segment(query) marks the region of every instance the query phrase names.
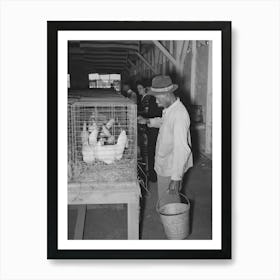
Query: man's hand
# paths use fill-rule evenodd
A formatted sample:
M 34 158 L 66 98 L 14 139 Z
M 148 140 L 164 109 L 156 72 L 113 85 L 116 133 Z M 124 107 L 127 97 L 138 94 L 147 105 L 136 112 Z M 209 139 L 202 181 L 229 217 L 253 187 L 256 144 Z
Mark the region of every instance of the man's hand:
M 177 181 L 173 180 L 172 179 L 169 185 L 169 189 L 168 187 L 169 194 L 178 194 L 181 189 L 181 180 Z
M 137 118 L 137 122 L 140 124 L 147 124 L 147 119 L 143 118 L 142 116 L 138 116 Z

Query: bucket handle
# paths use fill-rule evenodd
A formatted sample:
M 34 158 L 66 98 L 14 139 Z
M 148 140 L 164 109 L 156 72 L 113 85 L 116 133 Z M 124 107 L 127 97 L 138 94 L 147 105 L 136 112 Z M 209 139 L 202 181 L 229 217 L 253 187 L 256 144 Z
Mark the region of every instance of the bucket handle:
M 179 192 L 179 194 L 178 192 L 179 196 L 182 196 L 187 202 L 187 204 L 190 204 L 190 202 L 187 196 Z M 159 198 L 156 205 L 156 210 L 159 214 L 160 213 L 159 204 L 161 200 L 160 198 Z

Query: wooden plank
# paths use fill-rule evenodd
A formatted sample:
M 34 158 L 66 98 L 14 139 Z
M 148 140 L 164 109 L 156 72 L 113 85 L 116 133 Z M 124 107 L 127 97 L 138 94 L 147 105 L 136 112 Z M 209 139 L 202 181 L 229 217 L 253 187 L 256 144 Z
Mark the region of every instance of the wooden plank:
M 184 62 L 186 58 L 187 52 L 189 45 L 190 41 L 184 41 L 184 45 L 182 51 L 181 57 L 181 61 Z
M 181 53 L 180 63 L 180 67 L 179 71 L 182 77 L 183 74 L 185 62 L 186 57 L 189 44 L 189 41 L 184 41 L 184 42 Z
M 128 72 L 130 73 L 130 69 L 126 66 L 124 66 L 124 69 Z
M 154 69 L 156 69 L 155 64 L 155 50 L 154 47 L 151 51 L 151 64 Z
M 169 51 L 172 56 L 174 57 L 174 42 L 172 39 L 170 42 L 170 47 Z M 173 64 L 170 60 L 169 62 L 169 70 L 171 73 L 173 68 Z
M 113 65 L 111 66 L 119 65 L 121 66 L 126 65 L 126 61 L 97 61 L 89 59 L 83 59 L 80 61 L 85 61 L 90 62 L 97 65 L 110 65 L 108 66 Z
M 73 43 L 85 44 L 117 44 L 126 44 L 137 45 L 138 47 L 139 41 L 140 40 L 75 40 L 73 41 L 69 41 L 70 44 Z
M 86 53 L 76 54 L 70 54 L 69 56 L 70 60 L 71 58 L 86 57 L 84 56 L 96 59 L 125 59 L 128 54 L 129 53 L 113 54 L 111 53 L 99 54 L 99 52 L 94 53 L 90 52 L 84 52 Z
M 139 48 L 138 45 L 126 44 L 122 44 L 110 43 L 106 44 L 86 43 L 81 43 L 80 46 L 82 48 L 91 48 L 93 49 L 98 48 L 102 49 L 100 48 L 118 49 L 129 49 L 133 50 L 138 51 Z
M 152 64 L 152 54 L 151 49 L 148 54 L 149 54 L 149 61 L 152 67 L 153 67 Z M 153 73 L 150 69 L 149 71 L 149 76 L 150 78 L 153 74 Z
M 139 183 L 135 182 L 130 182 L 122 183 L 107 184 L 97 183 L 68 183 L 68 204 L 85 204 L 98 203 L 98 202 L 102 203 L 106 203 L 113 200 L 117 201 L 121 201 L 126 200 L 126 202 L 131 201 L 135 201 L 141 195 Z M 127 98 L 119 98 L 122 100 Z M 84 102 L 76 102 L 82 104 Z
M 157 74 L 157 72 L 152 66 L 140 53 L 136 53 L 137 55 L 144 63 L 146 65 L 153 71 L 153 73 Z
M 91 61 L 102 62 L 109 62 L 107 63 L 113 62 L 111 63 L 118 62 L 122 62 L 126 63 L 126 59 L 125 57 L 123 58 L 106 58 L 98 57 L 100 58 L 95 57 L 86 56 L 82 57 L 82 59 L 93 60 Z
M 131 61 L 132 60 L 128 58 L 127 60 L 130 65 L 135 68 L 138 67 Z
M 162 69 L 163 75 L 167 74 L 166 73 L 166 60 L 167 62 L 165 54 L 162 58 L 162 66 L 163 64 Z M 162 41 L 162 44 L 164 48 L 168 51 L 166 47 L 166 42 L 164 41 Z
M 75 228 L 74 234 L 74 238 L 75 240 L 79 240 L 83 239 L 84 229 L 85 220 L 86 214 L 86 205 L 80 205 L 77 207 L 78 213 Z
M 154 49 L 155 53 L 155 65 L 154 65 L 157 70 L 157 67 L 159 63 L 159 52 L 160 52 L 158 48 L 156 48 Z
M 137 51 L 134 50 L 129 50 L 131 49 L 123 50 L 119 49 L 115 50 L 95 49 L 83 49 L 76 47 L 70 47 L 69 50 L 69 54 L 72 55 L 84 54 L 103 55 L 120 55 L 133 54 Z
M 175 68 L 179 68 L 179 64 L 176 60 L 163 45 L 158 41 L 155 40 L 153 41 L 154 43 L 164 56 L 166 56 L 168 59 L 170 61 L 177 67 Z
M 182 50 L 184 42 L 185 41 L 179 40 L 177 41 L 176 42 L 176 61 L 180 61 Z
M 135 240 L 139 239 L 139 203 L 128 203 L 127 208 L 127 214 L 128 232 L 128 240 Z
M 88 63 L 92 64 L 91 65 L 91 68 L 96 68 L 111 69 L 124 69 L 124 66 L 126 65 L 107 65 L 95 64 L 90 61 L 83 60 L 83 62 Z
M 208 154 L 212 154 L 212 43 L 213 42 L 209 41 L 208 52 L 208 68 L 207 85 L 206 114 L 206 119 L 205 124 L 206 122 L 205 141 L 205 153 Z
M 196 81 L 196 64 L 197 54 L 196 45 L 196 41 L 192 41 L 192 50 L 191 67 L 191 80 L 190 91 L 191 103 L 194 104 L 195 100 L 196 91 L 195 87 Z
M 84 192 L 82 193 L 68 193 L 68 205 L 92 204 L 118 204 L 135 203 L 139 200 L 140 196 L 135 193 L 115 193 L 95 192 L 94 193 L 90 192 Z

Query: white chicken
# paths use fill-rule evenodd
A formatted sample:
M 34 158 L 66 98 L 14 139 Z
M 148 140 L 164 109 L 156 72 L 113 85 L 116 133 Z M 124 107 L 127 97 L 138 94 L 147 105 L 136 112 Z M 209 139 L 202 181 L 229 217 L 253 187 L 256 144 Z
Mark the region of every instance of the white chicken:
M 109 129 L 112 127 L 115 122 L 115 121 L 113 118 L 109 120 L 106 125 L 106 128 Z
M 88 141 L 87 143 L 86 141 L 84 144 L 83 142 L 82 149 L 83 161 L 87 163 L 88 164 L 90 164 L 94 162 L 95 161 L 94 146 L 89 145 Z
M 114 146 L 113 144 L 115 141 L 115 137 L 110 133 L 109 129 L 110 129 L 116 120 L 112 119 L 105 125 L 102 125 L 102 128 L 100 134 L 101 137 L 97 143 L 99 131 L 95 118 L 94 113 L 90 118 L 88 128 L 86 122 L 83 123 L 83 128 L 81 133 L 82 149 L 82 155 L 84 163 L 90 164 L 97 160 L 110 164 L 122 158 L 125 149 L 128 145 L 128 139 L 125 131 L 123 129 L 118 137 L 117 142 Z M 111 145 L 105 145 L 104 146 L 105 141 Z
M 94 146 L 98 143 L 97 142 L 98 131 L 97 126 L 89 135 L 88 139 L 89 145 Z
M 88 134 L 86 122 L 84 122 L 83 125 L 83 129 L 81 133 L 81 140 L 82 144 L 88 141 L 88 138 L 89 134 Z
M 125 147 L 128 147 L 128 141 L 127 136 L 125 131 L 123 129 L 120 134 L 117 141 L 117 144 L 113 145 L 105 145 L 103 146 L 100 141 L 97 144 L 94 148 L 94 154 L 95 158 L 106 163 L 107 164 L 112 164 L 115 160 L 119 160 L 122 158 Z
M 107 143 L 110 144 L 114 144 L 115 143 L 115 139 L 114 135 L 112 135 L 107 139 Z
M 94 153 L 94 146 L 96 145 L 97 141 L 97 135 L 98 131 L 96 130 L 92 131 L 89 135 L 89 131 L 88 133 L 87 128 L 86 122 L 84 122 L 83 127 L 83 129 L 81 133 L 82 149 L 82 151 L 83 161 L 89 164 L 93 162 L 94 162 L 95 158 Z

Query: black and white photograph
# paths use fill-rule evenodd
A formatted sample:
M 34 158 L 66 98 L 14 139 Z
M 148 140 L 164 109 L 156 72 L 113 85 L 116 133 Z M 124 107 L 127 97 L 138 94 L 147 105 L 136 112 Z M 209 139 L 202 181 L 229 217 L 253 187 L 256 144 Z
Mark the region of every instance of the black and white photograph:
M 68 184 L 69 190 L 68 239 L 212 239 L 211 222 L 212 207 L 211 134 L 212 126 L 211 111 L 211 41 L 198 41 L 70 41 L 68 50 L 69 84 L 68 104 L 69 108 L 68 149 Z M 192 216 L 190 206 L 192 200 Z
M 187 280 L 279 280 L 280 192 L 280 78 L 280 8 L 280 0 L 218 0 L 197 1 L 189 0 L 75 1 L 19 1 L 1 0 L 0 5 L 0 248 L 0 279 L 68 280 Z
M 221 31 L 213 31 L 214 38 L 209 30 L 202 34 L 184 30 L 177 33 L 167 30 L 161 33 L 154 31 L 142 32 L 143 23 L 126 23 L 127 31 L 70 31 L 58 36 L 58 72 L 57 76 L 58 92 L 58 170 L 64 170 L 58 172 L 58 244 L 64 244 L 60 249 L 157 249 L 201 249 L 222 249 L 222 235 L 227 227 L 227 235 L 230 236 L 230 203 L 225 208 L 228 219 L 223 232 L 221 215 L 223 202 L 220 196 L 222 189 L 221 177 L 222 167 L 221 163 L 222 147 L 221 131 L 222 109 L 222 97 L 230 99 L 230 87 L 222 92 L 221 58 Z M 193 241 L 208 241 L 207 245 L 196 246 Z M 189 26 L 185 23 L 177 23 L 176 28 L 183 29 Z M 107 29 L 106 24 L 95 24 L 96 29 Z M 230 194 L 230 183 L 224 187 L 224 194 Z M 230 23 L 223 22 L 217 29 L 222 27 L 230 29 Z M 151 23 L 151 28 L 146 24 L 144 28 L 152 29 L 158 23 Z M 216 120 L 216 129 L 213 141 L 213 124 Z M 215 162 L 216 176 L 213 176 L 213 158 Z M 230 73 L 230 64 L 223 74 Z M 215 102 L 213 102 L 213 83 L 215 92 Z M 57 23 L 49 22 L 49 29 Z M 213 118 L 213 106 L 217 110 Z M 230 152 L 230 141 L 226 147 Z M 214 145 L 216 154 L 212 155 Z M 132 33 L 134 27 L 139 30 Z M 230 167 L 230 157 L 227 163 Z M 213 200 L 216 206 L 213 210 Z M 230 255 L 227 250 L 226 257 Z M 185 245 L 180 245 L 176 240 Z

